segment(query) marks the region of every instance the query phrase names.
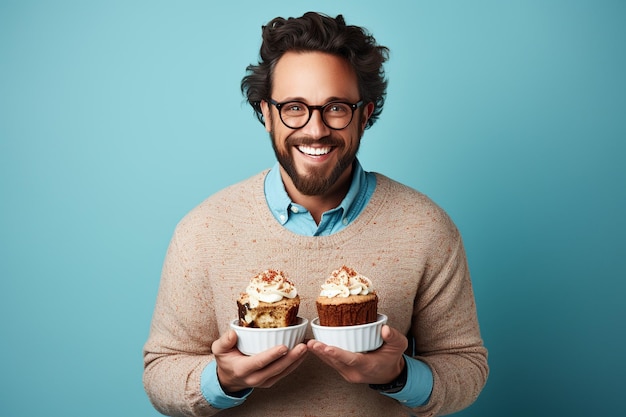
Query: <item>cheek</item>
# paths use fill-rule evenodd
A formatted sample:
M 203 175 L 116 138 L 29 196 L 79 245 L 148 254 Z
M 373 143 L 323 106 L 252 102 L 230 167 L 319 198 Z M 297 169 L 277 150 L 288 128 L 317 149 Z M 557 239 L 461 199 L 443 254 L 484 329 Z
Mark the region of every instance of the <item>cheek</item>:
M 284 132 L 281 132 L 280 129 L 276 129 L 276 126 L 271 126 L 270 131 L 270 136 L 274 149 L 275 149 L 284 153 L 287 152 L 286 139 Z
M 360 127 L 356 127 L 351 133 L 351 136 L 347 139 L 348 147 L 352 150 L 356 149 L 358 148 L 360 143 L 361 131 Z

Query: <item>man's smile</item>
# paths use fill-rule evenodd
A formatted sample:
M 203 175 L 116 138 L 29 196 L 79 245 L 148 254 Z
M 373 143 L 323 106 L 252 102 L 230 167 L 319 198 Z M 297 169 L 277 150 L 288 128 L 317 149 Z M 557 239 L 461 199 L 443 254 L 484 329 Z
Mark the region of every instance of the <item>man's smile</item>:
M 296 147 L 300 152 L 306 155 L 313 156 L 318 156 L 325 155 L 331 152 L 333 148 L 328 146 L 324 147 L 315 147 L 303 145 L 300 145 Z

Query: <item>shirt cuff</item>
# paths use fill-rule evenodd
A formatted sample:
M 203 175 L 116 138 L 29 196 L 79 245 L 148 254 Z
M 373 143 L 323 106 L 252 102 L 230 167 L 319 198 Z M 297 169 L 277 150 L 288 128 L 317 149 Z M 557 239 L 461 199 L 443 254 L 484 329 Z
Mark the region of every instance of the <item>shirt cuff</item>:
M 200 386 L 201 384 L 201 391 L 207 402 L 215 408 L 224 409 L 235 407 L 242 404 L 250 394 L 252 392 L 252 388 L 237 392 L 242 396 L 232 396 L 225 393 L 220 384 L 217 375 L 217 364 L 215 360 L 213 360 L 206 366 L 201 375 Z
M 407 369 L 407 381 L 403 389 L 396 393 L 386 393 L 382 392 L 380 393 L 394 399 L 406 406 L 412 408 L 424 405 L 428 402 L 433 388 L 433 375 L 430 367 L 423 362 L 406 355 L 404 355 Z

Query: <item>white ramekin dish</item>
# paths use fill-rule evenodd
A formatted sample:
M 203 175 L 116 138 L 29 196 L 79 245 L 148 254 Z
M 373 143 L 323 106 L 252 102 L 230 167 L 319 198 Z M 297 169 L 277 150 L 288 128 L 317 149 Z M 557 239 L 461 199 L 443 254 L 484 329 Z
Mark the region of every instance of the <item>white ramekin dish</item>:
M 374 350 L 380 347 L 383 343 L 381 333 L 382 326 L 387 322 L 388 316 L 378 313 L 376 322 L 361 325 L 349 326 L 337 326 L 335 327 L 319 325 L 319 318 L 316 318 L 311 321 L 311 325 L 315 339 L 325 344 L 353 352 L 365 352 Z
M 280 328 L 257 328 L 243 327 L 238 325 L 239 320 L 235 319 L 230 323 L 230 327 L 237 333 L 237 347 L 244 355 L 253 355 L 282 344 L 291 349 L 304 340 L 304 338 L 308 322 L 306 318 L 297 317 L 297 323 L 291 326 Z

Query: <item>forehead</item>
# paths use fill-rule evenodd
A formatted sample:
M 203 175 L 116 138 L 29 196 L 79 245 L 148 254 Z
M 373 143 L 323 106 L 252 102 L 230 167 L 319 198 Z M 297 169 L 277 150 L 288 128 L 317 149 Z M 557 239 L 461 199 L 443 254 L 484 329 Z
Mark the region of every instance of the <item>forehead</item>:
M 322 104 L 330 99 L 343 99 L 353 102 L 359 100 L 359 95 L 357 78 L 353 69 L 346 59 L 333 55 L 320 52 L 287 52 L 279 59 L 274 70 L 272 85 L 272 98 L 279 101 L 287 99 L 301 99 L 312 104 Z

